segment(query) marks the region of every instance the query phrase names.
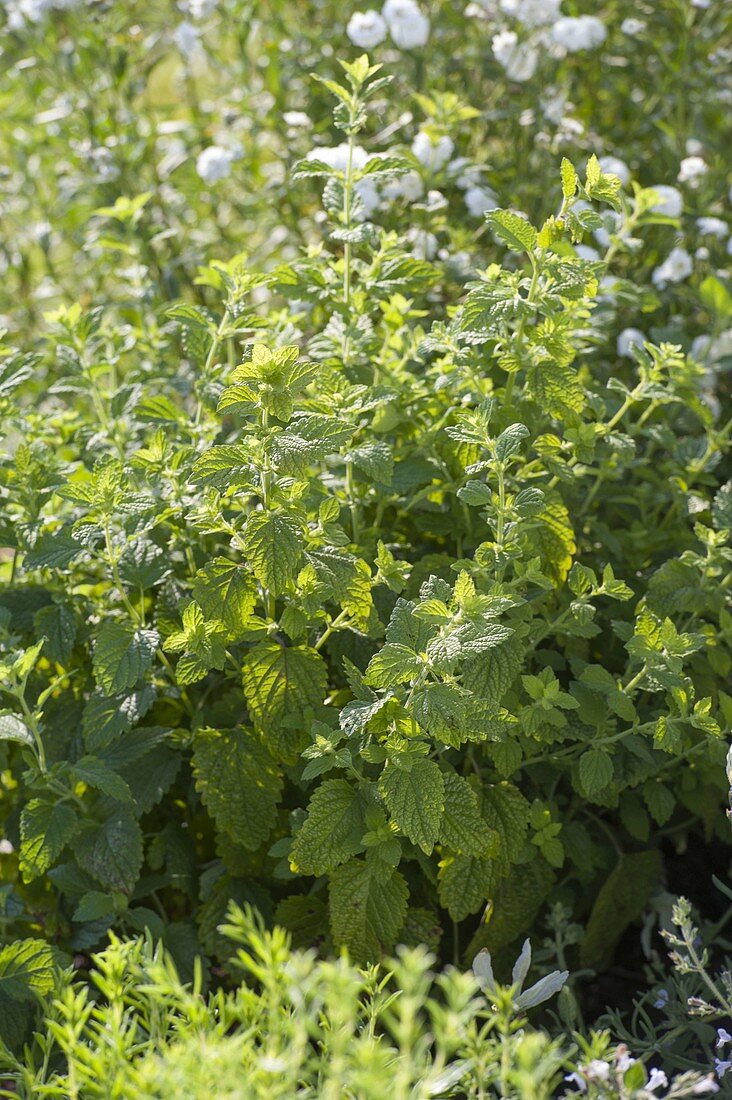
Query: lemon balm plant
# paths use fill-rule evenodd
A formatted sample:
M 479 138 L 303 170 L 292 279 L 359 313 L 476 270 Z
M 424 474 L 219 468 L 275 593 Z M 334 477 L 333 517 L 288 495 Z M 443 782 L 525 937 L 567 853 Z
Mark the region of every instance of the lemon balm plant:
M 635 241 L 668 225 L 651 192 L 623 193 L 592 156 L 581 176 L 566 158 L 557 167 L 555 214 L 535 224 L 513 208 L 486 215 L 486 263 L 458 282 L 430 256 L 430 224 L 379 226 L 369 217 L 369 196 L 409 177 L 409 153 L 368 154 L 370 114 L 390 93 L 383 71 L 361 56 L 325 87 L 336 100 L 336 140 L 315 150 L 293 170 L 293 194 L 323 201 L 322 236 L 288 262 L 261 273 L 240 256 L 198 270 L 200 302 L 53 311 L 49 339 L 33 353 L 5 346 L 1 395 L 7 438 L 2 467 L 7 584 L 1 593 L 4 868 L 2 921 L 9 944 L 0 962 L 0 1011 L 19 1039 L 43 939 L 68 952 L 96 948 L 110 927 L 159 935 L 184 970 L 196 954 L 220 960 L 228 951 L 217 929 L 231 899 L 251 903 L 291 931 L 298 945 L 348 949 L 355 961 L 372 962 L 399 943 L 425 943 L 453 959 L 514 944 L 551 899 L 569 904 L 584 928 L 576 959 L 584 968 L 602 968 L 664 874 L 664 837 L 681 845 L 724 828 L 724 738 L 732 706 L 723 686 L 729 670 L 730 491 L 723 471 L 731 424 L 709 410 L 703 368 L 672 343 L 632 342 L 628 359 L 608 354 L 606 332 L 616 300 L 633 296 Z M 608 210 L 617 215 L 604 260 L 582 255 L 582 237 L 603 227 Z M 146 195 L 107 212 L 136 241 Z M 32 407 L 39 377 L 52 382 L 44 402 Z M 448 108 L 467 125 L 472 112 L 453 101 Z

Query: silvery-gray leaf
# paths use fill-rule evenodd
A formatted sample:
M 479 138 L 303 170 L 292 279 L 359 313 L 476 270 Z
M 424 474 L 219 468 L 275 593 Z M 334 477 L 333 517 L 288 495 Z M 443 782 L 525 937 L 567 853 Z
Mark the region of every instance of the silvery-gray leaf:
M 487 989 L 491 990 L 495 989 L 496 984 L 492 968 L 492 962 L 490 952 L 486 949 L 482 949 L 478 954 L 473 961 L 472 968 L 475 975 L 482 989 Z
M 517 998 L 516 1003 L 517 1008 L 522 1009 L 531 1008 L 547 1000 L 561 990 L 568 977 L 568 971 L 554 971 L 537 982 Z
M 530 942 L 528 938 L 524 942 L 522 949 L 514 965 L 512 973 L 512 984 L 521 989 L 528 973 L 531 963 L 531 959 L 532 955 Z
M 466 1060 L 457 1063 L 447 1068 L 438 1077 L 428 1084 L 427 1091 L 427 1095 L 432 1096 L 440 1096 L 459 1082 L 472 1068 L 472 1060 Z

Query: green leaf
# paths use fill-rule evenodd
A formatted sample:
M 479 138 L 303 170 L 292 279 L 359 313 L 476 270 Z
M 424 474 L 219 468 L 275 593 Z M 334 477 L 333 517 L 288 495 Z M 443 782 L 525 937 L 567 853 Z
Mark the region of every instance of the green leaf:
M 0 949 L 0 996 L 18 1002 L 33 1000 L 35 995 L 46 996 L 54 989 L 54 961 L 52 948 L 44 941 L 36 939 L 27 939 L 11 943 Z
M 508 876 L 502 880 L 492 900 L 492 904 L 484 922 L 477 929 L 466 952 L 466 958 L 472 959 L 482 948 L 495 952 L 513 942 L 528 931 L 536 919 L 542 904 L 548 896 L 555 879 L 554 873 L 544 860 L 539 858 L 527 864 L 513 866 Z
M 139 825 L 129 807 L 119 805 L 101 824 L 90 821 L 76 839 L 75 852 L 79 866 L 108 889 L 130 895 L 136 885 L 142 864 L 143 855 L 142 834 Z
M 191 480 L 200 484 L 213 486 L 221 490 L 249 475 L 251 469 L 252 459 L 250 450 L 242 444 L 213 446 L 195 462 L 191 474 Z
M 207 619 L 221 621 L 233 639 L 240 637 L 254 609 L 257 597 L 256 588 L 251 574 L 242 566 L 222 557 L 217 557 L 211 561 L 195 575 L 192 588 L 193 599 L 198 603 Z
M 396 643 L 389 642 L 382 647 L 380 651 L 373 656 L 366 670 L 365 678 L 368 685 L 378 688 L 387 688 L 406 682 L 420 673 L 424 666 L 421 658 L 412 650 L 406 646 Z
M 74 777 L 91 787 L 120 802 L 129 802 L 133 800 L 128 784 L 101 760 L 91 756 L 85 756 L 74 764 L 72 770 Z
M 123 692 L 136 686 L 150 667 L 159 640 L 156 630 L 136 628 L 132 625 L 114 621 L 107 621 L 101 627 L 94 646 L 93 663 L 95 679 L 102 689 L 108 694 Z
M 402 875 L 396 870 L 386 879 L 372 873 L 371 867 L 362 860 L 354 859 L 338 867 L 331 876 L 329 890 L 330 923 L 335 945 L 347 947 L 354 961 L 363 963 L 376 961 L 393 946 L 407 916 L 408 887 Z
M 20 825 L 21 843 L 19 865 L 24 880 L 27 884 L 45 873 L 56 861 L 66 845 L 72 838 L 77 826 L 77 816 L 73 807 L 67 802 L 52 803 L 39 799 L 33 799 L 22 809 Z
M 424 757 L 418 758 L 407 757 L 403 762 L 389 764 L 383 772 L 379 786 L 381 794 L 394 821 L 402 832 L 428 855 L 437 841 L 445 802 L 445 783 L 438 765 Z
M 279 512 L 255 512 L 248 518 L 243 539 L 243 548 L 255 575 L 262 585 L 275 596 L 282 594 L 297 572 L 303 546 L 302 534 L 297 524 L 290 518 Z
M 561 178 L 563 195 L 565 199 L 570 199 L 574 197 L 577 191 L 578 179 L 576 171 L 573 165 L 567 158 L 563 158 L 561 164 Z
M 73 920 L 78 922 L 97 921 L 102 919 L 114 917 L 116 910 L 113 898 L 108 894 L 98 891 L 89 891 L 82 896 L 73 914 Z
M 8 740 L 22 743 L 30 746 L 34 746 L 34 738 L 32 732 L 20 716 L 10 713 L 0 714 L 0 741 Z
M 256 850 L 267 840 L 275 823 L 277 808 L 282 789 L 282 777 L 271 755 L 253 732 L 239 728 L 230 730 L 203 729 L 196 732 L 192 763 L 196 786 L 204 803 L 214 818 L 218 827 L 234 841 L 249 850 Z
M 536 245 L 537 231 L 527 220 L 508 210 L 497 209 L 486 213 L 486 220 L 496 236 L 511 250 L 518 251 L 532 252 Z
M 439 841 L 456 853 L 474 856 L 488 856 L 496 854 L 500 841 L 497 833 L 491 830 L 481 815 L 477 796 L 467 780 L 453 772 L 445 772 L 444 777 L 445 808 L 440 824 Z
M 285 647 L 272 640 L 259 644 L 249 651 L 244 660 L 242 669 L 243 687 L 252 720 L 265 743 L 275 755 L 292 764 L 309 742 L 309 729 L 313 718 L 320 717 L 327 688 L 327 668 L 319 653 L 308 647 Z
M 612 759 L 606 751 L 599 749 L 589 749 L 582 754 L 579 761 L 579 776 L 582 788 L 587 797 L 592 799 L 609 785 L 612 780 L 614 772 Z
M 362 838 L 365 831 L 364 806 L 357 787 L 343 779 L 325 781 L 315 792 L 309 803 L 307 816 L 295 838 L 290 859 L 292 871 L 313 875 L 321 875 L 354 856 L 362 847 Z
M 447 909 L 452 919 L 456 921 L 464 920 L 468 915 L 476 912 L 487 903 L 497 887 L 500 877 L 498 862 L 493 859 L 458 854 L 447 857 L 440 862 L 439 869 L 438 894 L 442 906 Z
M 657 851 L 647 851 L 621 856 L 614 870 L 605 880 L 595 902 L 580 949 L 581 966 L 601 969 L 608 962 L 618 941 L 627 927 L 641 916 L 647 902 L 655 889 L 661 869 L 661 857 Z

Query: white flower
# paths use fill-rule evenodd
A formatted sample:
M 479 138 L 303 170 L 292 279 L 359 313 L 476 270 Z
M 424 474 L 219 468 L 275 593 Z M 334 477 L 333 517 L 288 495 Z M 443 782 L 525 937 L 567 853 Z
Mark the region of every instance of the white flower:
M 652 272 L 652 283 L 659 288 L 663 288 L 668 284 L 681 282 L 692 273 L 692 261 L 688 252 L 681 247 L 675 247 L 669 254 L 665 261 Z
M 332 168 L 345 173 L 348 167 L 349 142 L 343 142 L 337 146 L 330 147 L 324 146 L 315 147 L 308 152 L 306 159 L 320 161 Z M 351 163 L 352 169 L 358 170 L 367 162 L 368 155 L 362 146 L 355 145 L 352 150 Z
M 696 222 L 697 228 L 702 235 L 714 236 L 719 239 L 726 237 L 728 233 L 728 227 L 726 222 L 722 219 L 715 217 L 708 216 L 698 218 Z
M 301 111 L 288 111 L 283 114 L 283 120 L 287 126 L 293 129 L 308 129 L 312 128 L 312 121 L 306 113 Z
M 534 27 L 552 24 L 559 18 L 561 13 L 560 8 L 561 0 L 500 0 L 500 8 L 504 13 L 514 17 L 526 27 Z
M 553 25 L 552 34 L 555 43 L 571 53 L 597 47 L 605 40 L 607 33 L 604 23 L 595 16 L 583 15 L 576 17 L 562 17 Z
M 587 1086 L 585 1080 L 579 1073 L 575 1071 L 565 1076 L 564 1080 L 572 1084 L 576 1085 L 578 1090 L 583 1093 L 587 1091 Z
M 412 246 L 411 253 L 416 259 L 425 260 L 431 260 L 436 254 L 438 246 L 438 241 L 436 236 L 426 230 L 414 227 L 407 233 L 406 238 Z
M 440 170 L 450 159 L 454 151 L 454 143 L 450 137 L 445 134 L 434 140 L 425 130 L 420 130 L 416 135 L 411 145 L 412 152 L 418 161 L 429 170 L 435 172 Z
M 13 846 L 11 841 L 5 838 L 0 839 L 0 855 L 5 855 L 12 854 L 14 850 Z
M 619 357 L 626 358 L 632 358 L 631 348 L 635 346 L 641 348 L 646 340 L 646 336 L 640 329 L 630 327 L 623 330 L 619 333 L 617 340 L 617 353 Z
M 525 82 L 533 76 L 537 66 L 539 58 L 538 50 L 525 43 L 519 43 L 516 33 L 505 29 L 492 37 L 492 47 L 494 56 L 504 69 L 509 79 L 519 82 Z
M 633 37 L 645 30 L 646 24 L 644 21 L 632 17 L 628 17 L 622 22 L 620 28 L 623 33 L 631 37 Z
M 603 173 L 615 175 L 620 179 L 623 186 L 627 185 L 630 181 L 631 175 L 628 165 L 621 159 L 612 155 L 608 155 L 599 158 L 599 163 Z
M 668 1079 L 666 1073 L 656 1068 L 651 1068 L 649 1078 L 645 1087 L 647 1091 L 654 1092 L 656 1089 L 668 1086 Z
M 191 23 L 187 21 L 182 21 L 175 29 L 173 33 L 173 39 L 176 47 L 182 55 L 187 56 L 193 53 L 200 46 L 198 29 Z
M 381 203 L 381 196 L 375 182 L 368 178 L 357 181 L 354 189 L 360 201 L 361 208 L 356 215 L 356 221 L 362 221 L 368 219 L 379 207 Z
M 217 0 L 188 0 L 187 5 L 188 12 L 193 19 L 202 19 L 213 12 L 217 4 Z
M 487 210 L 495 208 L 498 204 L 496 195 L 489 189 L 478 186 L 472 186 L 465 191 L 464 198 L 466 207 L 470 215 L 477 218 L 482 216 Z
M 225 178 L 230 174 L 233 158 L 231 151 L 216 145 L 212 145 L 203 150 L 199 155 L 196 162 L 196 169 L 199 176 L 205 183 L 210 184 L 217 182 Z
M 715 1045 L 716 1049 L 720 1049 L 730 1043 L 732 1043 L 732 1036 L 725 1028 L 717 1028 L 717 1040 Z
M 652 190 L 658 195 L 658 201 L 654 203 L 652 209 L 666 216 L 673 218 L 679 217 L 683 209 L 683 199 L 681 193 L 674 187 L 667 185 L 653 185 Z
M 677 178 L 682 183 L 694 181 L 707 173 L 708 167 L 704 160 L 699 156 L 694 155 L 684 158 L 681 162 Z
M 584 1068 L 584 1072 L 589 1079 L 593 1081 L 605 1081 L 609 1080 L 611 1066 L 606 1060 L 594 1059 L 587 1064 Z
M 711 1093 L 715 1093 L 719 1091 L 719 1087 L 710 1076 L 696 1083 L 691 1087 L 690 1094 L 693 1095 L 705 1095 Z
M 595 261 L 600 259 L 600 253 L 594 247 L 584 244 L 577 244 L 575 247 L 575 254 L 581 259 L 588 261 Z
M 424 189 L 422 178 L 416 170 L 411 170 L 405 174 L 386 182 L 382 188 L 383 197 L 388 201 L 392 201 L 402 198 L 410 202 L 416 201 L 422 196 Z
M 688 138 L 685 143 L 685 148 L 687 156 L 697 155 L 701 155 L 704 149 L 703 143 L 697 139 L 693 138 Z
M 430 22 L 421 10 L 415 0 L 386 0 L 382 10 L 382 15 L 387 24 L 392 40 L 399 49 L 411 49 L 424 46 L 428 41 L 430 30 Z
M 356 12 L 351 16 L 346 29 L 349 39 L 357 46 L 364 49 L 370 49 L 383 42 L 387 34 L 387 25 L 383 17 L 376 10 L 369 10 L 364 12 Z

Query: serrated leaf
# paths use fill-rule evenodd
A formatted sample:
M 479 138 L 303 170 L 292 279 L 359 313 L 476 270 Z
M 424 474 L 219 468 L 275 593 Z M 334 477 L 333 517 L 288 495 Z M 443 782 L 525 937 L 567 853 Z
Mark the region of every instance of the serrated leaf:
M 108 889 L 130 895 L 135 887 L 141 869 L 143 856 L 142 835 L 139 824 L 128 807 L 119 805 L 102 823 L 89 822 L 78 836 L 75 846 L 75 853 L 79 866 Z
M 72 838 L 78 823 L 77 815 L 73 807 L 67 802 L 52 803 L 39 799 L 33 799 L 24 808 L 21 814 L 20 828 L 21 840 L 19 866 L 24 880 L 27 884 L 45 873 L 56 861 L 66 845 Z
M 135 687 L 150 667 L 159 639 L 156 630 L 137 628 L 128 624 L 108 620 L 102 626 L 95 641 L 93 657 L 93 665 L 95 678 L 100 687 L 108 694 L 123 692 Z
M 16 1002 L 32 1000 L 36 994 L 42 996 L 47 995 L 52 991 L 54 984 L 54 961 L 52 948 L 44 941 L 36 939 L 26 939 L 11 943 L 0 949 L 0 995 Z
M 277 807 L 282 788 L 282 777 L 272 756 L 253 732 L 238 728 L 230 730 L 201 729 L 197 732 L 194 741 L 193 770 L 197 788 L 204 803 L 214 818 L 218 827 L 234 841 L 249 850 L 257 850 L 268 837 L 275 823 Z
M 599 749 L 589 749 L 582 754 L 579 761 L 579 776 L 583 791 L 589 798 L 593 798 L 608 786 L 612 780 L 614 772 L 612 759 L 606 751 Z
M 331 929 L 335 945 L 347 947 L 354 961 L 363 963 L 376 961 L 393 946 L 406 918 L 407 911 L 408 889 L 403 877 L 397 870 L 385 879 L 373 874 L 368 864 L 357 858 L 337 868 L 331 876 L 329 887 L 329 905 Z
M 531 252 L 536 246 L 537 233 L 535 228 L 527 221 L 518 215 L 508 210 L 498 209 L 486 213 L 486 220 L 496 236 L 513 251 L 520 251 Z
M 574 197 L 576 193 L 578 184 L 578 179 L 576 171 L 573 165 L 567 158 L 563 158 L 560 169 L 563 195 L 564 199 L 570 199 Z
M 439 841 L 456 853 L 484 857 L 496 854 L 500 842 L 497 834 L 490 829 L 481 814 L 477 797 L 467 780 L 453 772 L 445 772 L 444 777 L 445 804 L 440 826 Z
M 364 808 L 358 789 L 346 780 L 336 779 L 323 782 L 315 792 L 308 806 L 308 815 L 295 838 L 290 858 L 293 869 L 297 872 L 313 875 L 321 875 L 354 856 L 362 848 L 362 838 L 365 831 Z
M 276 512 L 255 512 L 248 518 L 243 538 L 243 548 L 255 575 L 262 585 L 275 596 L 282 594 L 297 572 L 303 546 L 302 534 L 296 523 L 284 514 Z
M 268 641 L 255 646 L 245 657 L 242 668 L 242 682 L 251 717 L 266 744 L 274 754 L 289 762 L 293 762 L 308 743 L 310 723 L 322 710 L 327 684 L 327 668 L 320 654 L 308 647 L 287 647 Z
M 445 803 L 445 788 L 443 776 L 436 762 L 423 758 L 418 758 L 402 765 L 389 763 L 380 780 L 379 789 L 393 820 L 404 834 L 428 855 L 433 849 L 438 837 Z
M 380 688 L 388 688 L 405 682 L 419 674 L 423 667 L 423 663 L 420 657 L 412 650 L 406 646 L 396 643 L 388 642 L 372 658 L 366 670 L 365 679 L 370 686 Z

